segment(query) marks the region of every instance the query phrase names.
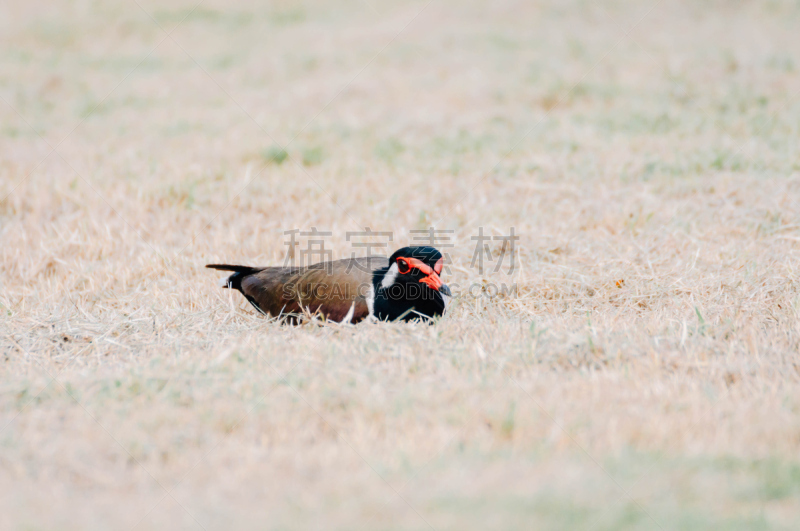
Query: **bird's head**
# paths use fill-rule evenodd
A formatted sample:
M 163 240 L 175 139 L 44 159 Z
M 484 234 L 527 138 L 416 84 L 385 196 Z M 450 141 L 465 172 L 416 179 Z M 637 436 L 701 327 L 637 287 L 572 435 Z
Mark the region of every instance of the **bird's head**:
M 388 288 L 396 284 L 420 283 L 435 291 L 447 296 L 451 296 L 448 286 L 443 283 L 440 277 L 444 262 L 444 258 L 440 251 L 432 247 L 422 246 L 400 248 L 389 258 L 389 267 L 381 282 L 382 288 Z

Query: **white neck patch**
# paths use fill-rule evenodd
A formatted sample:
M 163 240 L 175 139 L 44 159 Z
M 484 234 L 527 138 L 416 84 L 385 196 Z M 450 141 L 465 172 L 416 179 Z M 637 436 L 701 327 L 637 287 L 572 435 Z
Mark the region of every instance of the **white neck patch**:
M 395 261 L 391 266 L 383 278 L 381 282 L 381 288 L 388 288 L 394 284 L 397 274 L 399 273 L 397 264 Z

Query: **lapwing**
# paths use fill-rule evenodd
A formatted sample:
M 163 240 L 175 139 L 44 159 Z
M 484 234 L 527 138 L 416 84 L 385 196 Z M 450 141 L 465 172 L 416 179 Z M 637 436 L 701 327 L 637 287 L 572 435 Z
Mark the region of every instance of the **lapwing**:
M 357 323 L 368 318 L 392 321 L 398 320 L 409 321 L 416 319 L 430 322 L 436 317 L 443 315 L 451 293 L 440 277 L 443 265 L 443 255 L 434 247 L 404 247 L 393 253 L 390 258 L 380 257 L 353 258 L 323 262 L 303 267 L 255 267 L 219 264 L 208 264 L 207 268 L 234 272 L 221 280 L 220 285 L 225 288 L 239 290 L 258 311 L 268 316 L 281 318 L 295 325 L 303 314 L 317 314 L 330 321 L 345 323 Z

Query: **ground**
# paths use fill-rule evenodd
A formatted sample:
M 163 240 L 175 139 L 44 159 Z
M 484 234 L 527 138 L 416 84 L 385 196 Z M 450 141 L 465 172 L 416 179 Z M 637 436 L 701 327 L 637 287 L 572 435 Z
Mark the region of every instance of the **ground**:
M 290 2 L 121 0 L 47 2 L 40 0 L 0 5 L 0 528 L 9 529 L 786 529 L 800 526 L 800 28 L 800 5 L 792 1 L 455 2 L 451 0 Z M 431 226 L 450 261 L 444 276 L 458 294 L 447 316 L 433 325 L 370 323 L 353 326 L 313 321 L 294 328 L 258 316 L 239 295 L 220 289 L 205 263 L 284 264 L 291 230 L 330 232 L 322 240 L 334 259 L 367 250 L 353 245 L 365 227 L 392 234 L 387 251 L 416 241 Z M 503 240 L 517 235 L 513 266 Z

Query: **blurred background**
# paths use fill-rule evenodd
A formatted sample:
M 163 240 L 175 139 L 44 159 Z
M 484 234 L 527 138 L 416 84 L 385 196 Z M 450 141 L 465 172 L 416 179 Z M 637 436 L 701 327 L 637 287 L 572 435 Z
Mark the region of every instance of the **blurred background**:
M 422 1 L 10 0 L 0 3 L 0 441 L 0 527 L 11 529 L 283 528 L 797 529 L 800 490 L 798 354 L 800 313 L 800 6 L 797 1 Z M 346 233 L 367 228 L 394 234 L 386 251 L 414 242 L 414 230 L 449 230 L 450 284 L 513 283 L 514 297 L 468 293 L 437 326 L 287 327 L 264 322 L 238 298 L 220 291 L 204 263 L 282 264 L 289 230 L 324 230 L 334 259 L 355 251 Z M 519 237 L 515 271 L 472 268 L 476 234 L 507 236 L 512 228 Z M 498 260 L 503 240 L 491 239 L 488 257 Z

